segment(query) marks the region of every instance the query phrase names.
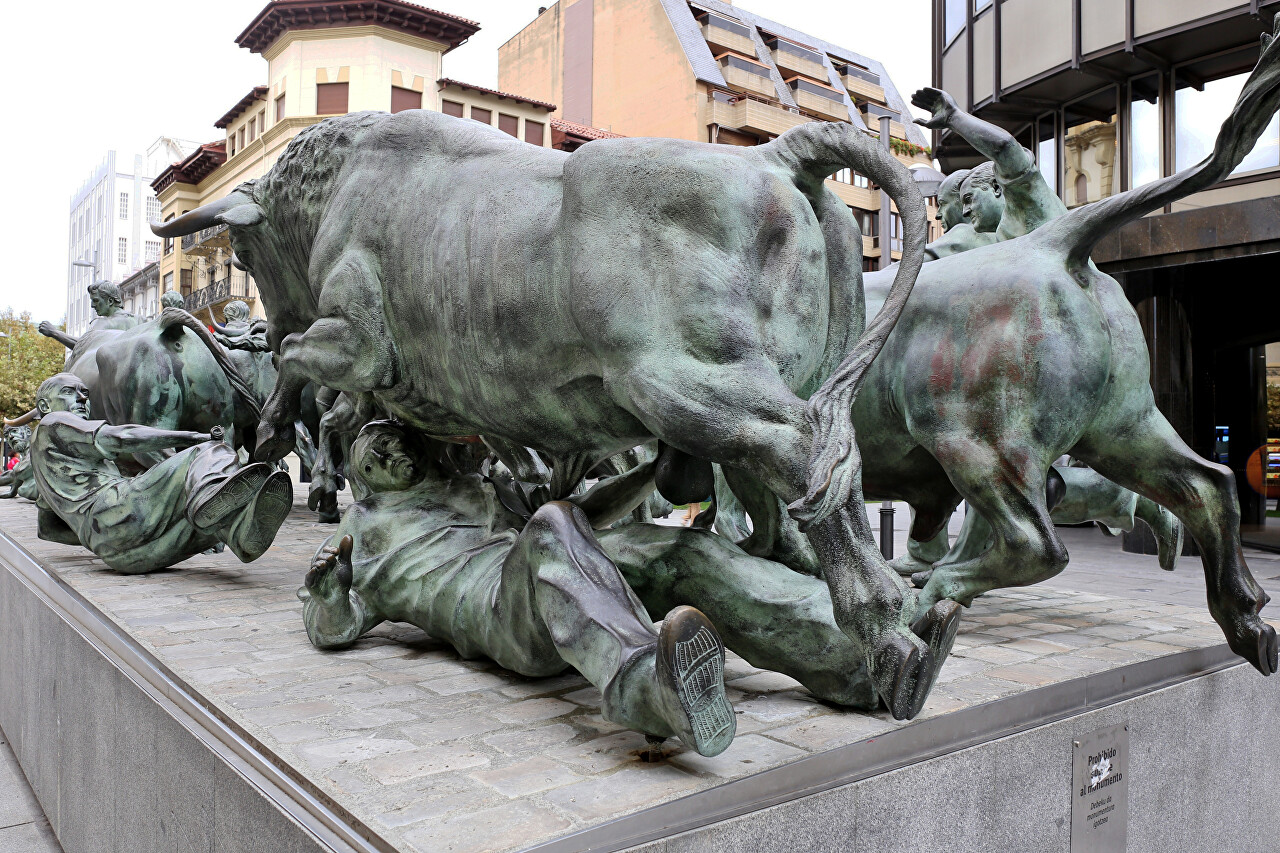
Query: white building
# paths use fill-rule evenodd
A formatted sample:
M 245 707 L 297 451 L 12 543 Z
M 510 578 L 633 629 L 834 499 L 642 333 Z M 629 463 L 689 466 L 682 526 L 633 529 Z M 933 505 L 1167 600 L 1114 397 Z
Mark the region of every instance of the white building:
M 197 143 L 161 136 L 145 153 L 123 159 L 116 150 L 108 151 L 104 159 L 71 198 L 70 210 L 66 324 L 71 335 L 81 335 L 94 315 L 87 293 L 87 286 L 96 278 L 119 283 L 160 257 L 161 241 L 152 235 L 147 225 L 150 219 L 160 219 L 160 205 L 150 185 L 153 179 L 172 163 L 181 160 L 197 147 Z M 75 265 L 76 260 L 96 264 L 96 268 Z

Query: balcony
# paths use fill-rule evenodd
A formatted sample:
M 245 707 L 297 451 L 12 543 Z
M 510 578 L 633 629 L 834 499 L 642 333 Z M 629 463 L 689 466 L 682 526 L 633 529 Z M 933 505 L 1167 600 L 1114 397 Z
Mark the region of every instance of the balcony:
M 255 297 L 246 275 L 240 274 L 217 279 L 207 286 L 194 291 L 185 298 L 186 310 L 191 313 L 233 299 L 252 301 Z
M 718 58 L 727 84 L 732 88 L 768 97 L 776 97 L 776 89 L 767 66 L 732 54 L 724 54 Z
M 182 236 L 181 246 L 184 253 L 207 256 L 211 256 L 220 250 L 226 253 L 231 252 L 231 246 L 227 232 L 228 228 L 226 224 L 218 224 L 195 233 Z
M 845 65 L 840 69 L 842 82 L 853 96 L 855 100 L 864 100 L 885 103 L 885 94 L 878 75 L 852 65 Z
M 891 117 L 890 126 L 890 137 L 905 140 L 907 136 L 904 126 L 898 119 L 901 114 L 885 107 L 873 104 L 861 104 L 860 107 L 863 111 L 863 119 L 869 130 L 878 132 L 880 125 L 880 116 L 887 116 Z
M 849 121 L 849 110 L 842 93 L 827 86 L 823 86 L 803 78 L 796 77 L 788 81 L 798 106 L 816 114 L 834 120 Z
M 834 192 L 841 202 L 849 206 L 865 210 L 878 211 L 880 203 L 880 194 L 878 190 L 860 187 L 828 178 L 825 182 L 826 187 Z
M 825 82 L 829 79 L 821 54 L 780 39 L 775 39 L 769 43 L 774 60 L 784 78 L 800 75 Z
M 747 26 L 718 15 L 709 13 L 700 20 L 702 34 L 712 49 L 712 54 L 719 54 L 727 50 L 750 56 L 756 56 L 756 48 Z
M 712 100 L 711 121 L 724 127 L 768 137 L 780 135 L 791 128 L 809 120 L 807 117 L 774 104 L 743 97 L 732 103 L 718 99 Z

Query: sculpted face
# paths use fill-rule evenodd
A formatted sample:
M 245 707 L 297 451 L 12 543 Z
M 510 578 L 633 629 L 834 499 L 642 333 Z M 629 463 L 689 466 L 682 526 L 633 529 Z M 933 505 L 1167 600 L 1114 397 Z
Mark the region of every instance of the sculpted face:
M 372 492 L 405 490 L 418 482 L 423 473 L 413 455 L 406 446 L 406 442 L 401 428 L 385 424 L 372 424 L 363 429 L 351 448 L 353 471 Z
M 87 419 L 89 415 L 89 392 L 87 387 L 79 378 L 67 373 L 62 373 L 50 378 L 40 385 L 37 398 L 37 409 L 43 414 L 62 411 Z
M 939 186 L 937 197 L 938 213 L 938 218 L 945 230 L 949 230 L 964 220 L 961 196 L 961 184 L 970 171 L 966 169 L 955 172 L 948 176 Z
M 996 232 L 1003 215 L 1004 203 L 1002 192 L 993 175 L 974 169 L 961 185 L 962 218 L 980 232 Z
M 11 428 L 5 430 L 5 436 L 11 447 L 21 454 L 25 453 L 29 447 L 31 432 L 29 427 L 23 426 Z

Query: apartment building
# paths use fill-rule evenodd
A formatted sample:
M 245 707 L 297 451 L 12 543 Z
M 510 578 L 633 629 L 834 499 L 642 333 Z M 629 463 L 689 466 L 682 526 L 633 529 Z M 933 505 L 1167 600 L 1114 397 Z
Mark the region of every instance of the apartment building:
M 1260 34 L 1270 31 L 1279 0 L 934 0 L 934 81 L 976 115 L 1006 128 L 1037 155 L 1042 173 L 1070 207 L 1090 203 L 1190 167 L 1210 153 L 1219 129 L 1259 56 Z M 1280 341 L 1280 312 L 1274 307 L 1276 271 L 1280 258 L 1280 117 L 1273 117 L 1259 142 L 1228 180 L 1125 227 L 1097 247 L 1092 260 L 1121 283 L 1141 319 L 1152 359 L 1152 385 L 1160 408 L 1194 451 L 1235 470 L 1247 543 L 1280 549 L 1280 528 L 1266 529 L 1263 497 L 1248 485 L 1247 463 L 1267 441 L 1267 346 Z M 974 165 L 981 157 L 954 134 L 938 133 L 933 147 L 946 171 Z
M 551 147 L 550 117 L 556 105 L 455 80 L 443 76 L 443 57 L 479 31 L 479 23 L 398 0 L 275 0 L 267 5 L 236 38 L 236 44 L 266 60 L 265 82 L 248 88 L 245 95 L 212 123 L 221 134 L 160 173 L 153 185 L 166 220 L 225 196 L 243 181 L 264 175 L 298 132 L 330 116 L 366 110 L 428 109 L 486 123 L 533 144 Z M 163 243 L 157 271 L 160 290 L 179 289 L 191 311 L 221 321 L 223 305 L 236 298 L 248 302 L 255 316 L 264 316 L 252 278 L 233 266 L 226 227 L 220 226 Z
M 761 17 L 739 6 L 715 0 L 562 0 L 542 10 L 532 22 L 499 49 L 499 87 L 560 105 L 552 116 L 558 123 L 629 136 L 660 136 L 731 145 L 756 145 L 808 120 L 845 121 L 878 133 L 880 116 L 889 115 L 893 151 L 909 167 L 927 168 L 932 164 L 921 129 L 911 123 L 907 104 L 878 60 Z M 864 235 L 864 255 L 870 268 L 879 263 L 878 229 L 879 191 L 863 176 L 844 170 L 826 183 L 853 210 Z M 900 257 L 901 225 L 893 215 L 894 258 Z
M 115 150 L 110 150 L 70 199 L 69 244 L 66 321 L 69 334 L 80 335 L 95 316 L 86 293 L 88 285 L 96 280 L 107 280 L 118 284 L 138 270 L 159 258 L 161 242 L 150 233 L 146 223 L 159 216 L 160 206 L 149 183 L 169 161 L 185 155 L 193 143 L 168 137 L 159 137 L 144 154 L 124 155 Z

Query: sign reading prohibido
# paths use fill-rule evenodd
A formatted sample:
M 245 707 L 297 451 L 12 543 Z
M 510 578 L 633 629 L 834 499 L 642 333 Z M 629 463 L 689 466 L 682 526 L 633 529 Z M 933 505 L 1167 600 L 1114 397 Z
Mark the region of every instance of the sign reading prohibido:
M 1129 731 L 1126 723 L 1093 731 L 1073 742 L 1073 777 L 1071 823 L 1071 853 L 1126 853 L 1129 758 Z

